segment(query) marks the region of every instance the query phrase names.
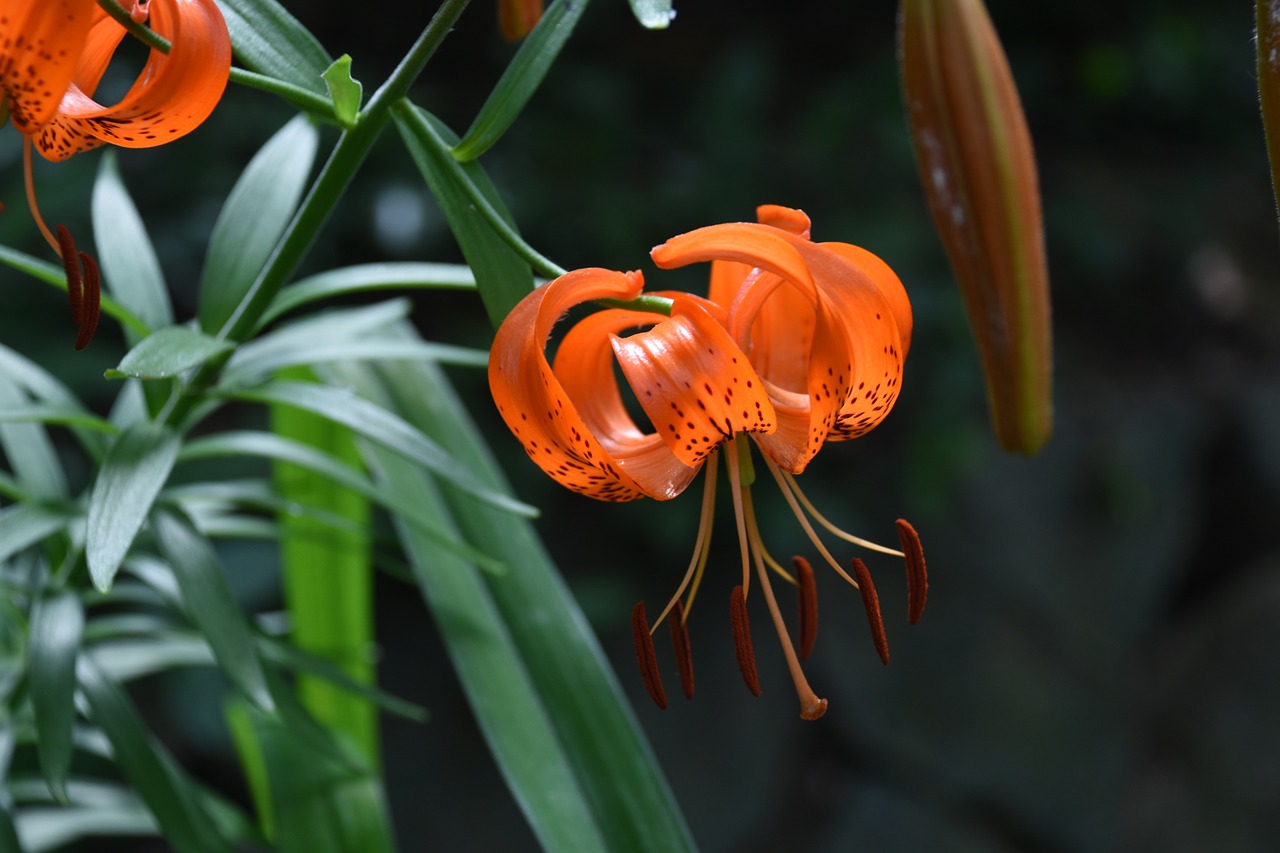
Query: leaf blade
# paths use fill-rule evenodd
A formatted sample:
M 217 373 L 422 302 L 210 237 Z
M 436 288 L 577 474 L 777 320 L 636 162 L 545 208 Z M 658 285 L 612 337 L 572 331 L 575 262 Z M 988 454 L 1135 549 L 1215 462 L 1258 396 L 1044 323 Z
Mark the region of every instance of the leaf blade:
M 41 597 L 33 608 L 29 631 L 30 643 L 29 674 L 32 706 L 36 725 L 37 749 L 42 772 L 53 796 L 65 804 L 68 799 L 66 782 L 71 763 L 74 720 L 75 667 L 84 627 L 84 613 L 78 598 L 72 591 L 65 591 Z
M 109 379 L 122 379 L 126 378 L 153 379 L 173 377 L 227 352 L 233 348 L 233 344 L 184 327 L 171 326 L 159 330 L 143 339 L 127 352 L 118 366 L 105 372 L 105 377 Z

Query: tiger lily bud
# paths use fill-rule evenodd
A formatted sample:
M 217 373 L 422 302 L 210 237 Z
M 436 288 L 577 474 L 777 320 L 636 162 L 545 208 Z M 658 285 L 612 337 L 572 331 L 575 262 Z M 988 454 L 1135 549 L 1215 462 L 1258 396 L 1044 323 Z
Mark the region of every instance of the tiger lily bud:
M 960 286 L 984 366 L 991 414 L 997 439 L 1006 449 L 1032 455 L 1044 445 L 1052 429 L 1050 300 L 1038 182 L 1030 136 L 1007 61 L 982 0 L 903 0 L 899 18 L 900 64 L 916 156 L 934 222 Z

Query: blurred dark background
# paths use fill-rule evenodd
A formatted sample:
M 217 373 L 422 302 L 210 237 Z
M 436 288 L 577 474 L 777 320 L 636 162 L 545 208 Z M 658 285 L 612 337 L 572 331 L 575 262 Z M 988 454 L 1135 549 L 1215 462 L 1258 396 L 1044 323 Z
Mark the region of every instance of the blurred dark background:
M 700 224 L 747 219 L 763 201 L 801 207 L 814 219 L 814 238 L 859 243 L 885 258 L 907 283 L 917 318 L 898 409 L 871 436 L 826 448 L 801 482 L 829 518 L 891 544 L 895 517 L 911 518 L 924 539 L 933 581 L 926 618 L 908 631 L 899 563 L 872 555 L 894 661 L 886 670 L 874 654 L 856 593 L 821 572 L 822 625 L 808 677 L 832 705 L 823 721 L 805 724 L 762 612 L 755 635 L 764 695 L 754 700 L 739 681 L 724 603 L 738 567 L 730 528 L 723 523 L 691 630 L 700 696 L 661 713 L 650 704 L 635 672 L 626 615 L 638 598 L 658 607 L 674 590 L 693 546 L 697 491 L 667 504 L 602 505 L 561 491 L 531 467 L 493 412 L 480 374 L 454 374 L 523 498 L 545 508 L 539 527 L 615 665 L 698 841 L 706 851 L 1280 850 L 1280 679 L 1280 288 L 1280 239 L 1257 106 L 1251 5 L 1184 2 L 1033 4 L 989 0 L 1020 88 L 1040 163 L 1056 330 L 1056 435 L 1036 459 L 1006 456 L 989 433 L 977 356 L 915 173 L 897 79 L 893 4 L 682 3 L 669 31 L 643 32 L 622 0 L 594 0 L 561 60 L 518 124 L 483 160 L 531 244 L 561 265 L 652 269 L 648 248 Z M 422 603 L 397 580 L 378 580 L 383 684 L 432 709 L 424 727 L 387 719 L 383 740 L 391 806 L 403 850 L 528 850 L 535 845 L 478 736 Z M 237 171 L 290 111 L 264 94 L 234 89 L 204 129 L 160 152 L 122 152 L 121 167 L 149 225 L 182 317 L 193 313 L 205 238 Z M 447 227 L 392 133 L 370 159 L 307 269 L 382 259 L 461 260 Z M 0 269 L 0 340 L 49 366 L 96 406 L 108 406 L 114 389 L 100 375 L 123 351 L 112 329 L 80 355 L 59 294 Z M 491 4 L 474 3 L 415 89 L 416 100 L 462 132 L 513 51 L 498 38 Z M 293 9 L 333 54 L 350 53 L 370 93 L 430 16 L 429 4 L 381 4 L 374 15 L 317 1 Z M 197 673 L 142 686 L 157 698 L 153 721 L 201 774 L 235 796 L 240 784 L 219 715 L 216 680 Z M 97 154 L 38 171 L 45 216 L 89 234 L 87 205 Z M 431 337 L 483 347 L 491 334 L 477 298 L 466 295 L 420 297 L 414 317 Z M 0 240 L 40 255 L 21 197 L 15 134 L 3 133 Z M 239 586 L 252 607 L 279 607 L 270 549 L 242 544 L 227 550 Z M 779 557 L 809 550 L 779 498 L 758 488 L 766 541 Z M 699 287 L 703 269 L 665 274 L 667 286 Z

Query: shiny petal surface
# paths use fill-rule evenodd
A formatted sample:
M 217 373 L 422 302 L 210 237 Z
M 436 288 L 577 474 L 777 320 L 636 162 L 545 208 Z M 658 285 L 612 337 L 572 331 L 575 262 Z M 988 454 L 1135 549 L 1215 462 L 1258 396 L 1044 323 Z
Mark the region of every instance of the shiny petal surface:
M 698 467 L 719 444 L 742 432 L 767 433 L 777 428 L 772 405 L 760 379 L 746 356 L 711 313 L 694 299 L 675 299 L 670 318 L 664 318 L 649 331 L 623 338 L 613 336 L 613 351 L 639 402 L 662 439 L 679 460 L 690 467 Z
M 645 441 L 623 409 L 609 359 L 605 358 L 610 322 L 600 321 L 571 343 L 569 352 L 558 355 L 557 362 L 594 423 L 609 435 L 617 456 L 610 452 L 587 424 L 571 396 L 547 360 L 544 352 L 553 326 L 573 307 L 598 299 L 630 300 L 641 294 L 643 276 L 600 269 L 575 270 L 538 289 L 521 301 L 500 326 L 492 347 L 489 368 L 490 387 L 501 416 L 535 462 L 553 479 L 574 491 L 602 500 L 624 501 L 646 496 L 661 499 L 672 498 L 686 486 L 698 469 L 672 468 L 673 456 L 656 440 Z M 634 478 L 623 458 L 637 458 Z M 665 467 L 656 462 L 664 453 L 670 461 Z
M 652 251 L 657 265 L 668 268 L 704 261 L 725 261 L 757 267 L 764 275 L 748 274 L 730 309 L 730 333 L 752 354 L 753 364 L 761 370 L 762 353 L 783 345 L 788 326 L 794 330 L 794 318 L 806 310 L 812 318 L 812 344 L 809 348 L 804 391 L 779 386 L 763 369 L 779 419 L 777 434 L 756 438 L 761 447 L 783 468 L 798 474 L 826 440 L 856 437 L 879 424 L 896 399 L 904 359 L 903 338 L 898 326 L 896 305 L 881 289 L 878 267 L 869 271 L 844 251 L 813 243 L 789 230 L 764 224 L 741 223 L 712 226 L 678 236 Z M 756 323 L 762 315 L 766 316 L 760 332 L 771 339 L 757 339 Z M 793 356 L 788 370 L 796 370 Z
M 177 139 L 202 123 L 217 105 L 228 80 L 231 56 L 230 39 L 225 22 L 213 0 L 150 0 L 151 27 L 173 44 L 169 55 L 153 50 L 139 77 L 120 102 L 112 106 L 102 106 L 91 97 L 97 81 L 93 72 L 102 65 L 101 51 L 108 51 L 106 38 L 99 44 L 99 53 L 85 58 L 85 78 L 77 77 L 64 96 L 57 115 L 36 137 L 37 148 L 45 158 L 57 161 L 105 143 L 132 148 L 154 147 Z
M 0 8 L 0 88 L 8 98 L 13 124 L 20 133 L 31 134 L 52 119 L 70 83 L 98 8 L 94 0 L 17 0 L 6 0 Z

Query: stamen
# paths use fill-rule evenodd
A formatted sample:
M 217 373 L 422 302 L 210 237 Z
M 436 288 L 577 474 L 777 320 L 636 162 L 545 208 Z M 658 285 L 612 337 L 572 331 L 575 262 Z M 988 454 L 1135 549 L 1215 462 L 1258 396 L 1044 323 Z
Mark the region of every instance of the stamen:
M 84 293 L 83 314 L 79 331 L 75 343 L 75 349 L 79 351 L 84 349 L 91 341 L 99 323 L 101 308 L 100 273 L 98 267 L 92 257 L 84 252 L 79 252 L 78 256 L 84 272 Z
M 808 512 L 818 523 L 835 536 L 851 543 L 870 550 L 888 554 L 892 556 L 904 556 L 901 552 L 851 534 L 836 526 L 818 511 L 801 489 L 794 476 L 788 472 L 781 472 L 791 489 Z
M 799 652 L 801 659 L 806 660 L 810 657 L 816 640 L 818 609 L 816 584 L 811 566 L 805 558 L 796 555 L 793 559 L 797 579 Z
M 749 623 L 742 585 L 736 585 L 731 592 L 731 620 L 736 654 L 741 673 L 750 691 L 758 697 L 761 693 L 750 635 Z
M 871 630 L 874 644 L 883 664 L 888 665 L 889 661 L 889 652 L 887 640 L 877 594 L 869 572 L 862 559 L 854 558 L 852 562 L 852 567 L 859 584 L 859 589 Z
M 706 465 L 703 497 L 698 531 L 695 541 L 694 552 L 687 570 L 678 588 L 663 610 L 653 626 L 654 631 L 660 625 L 680 599 L 686 589 L 691 587 L 688 600 L 683 609 L 686 620 L 698 590 L 708 559 L 710 542 L 713 527 L 717 469 L 716 462 L 718 449 L 713 451 Z
M 41 216 L 34 191 L 34 184 L 32 168 L 32 146 L 31 137 L 23 135 L 23 153 L 24 183 L 30 211 L 41 233 L 53 250 L 61 255 L 61 249 L 59 243 L 55 238 Z
M 682 688 L 686 698 L 692 699 L 694 695 L 694 678 L 690 642 L 683 607 L 677 599 L 674 615 L 669 622 L 674 650 L 678 666 Z
M 813 720 L 823 716 L 827 707 L 827 701 L 818 697 L 808 683 L 785 625 L 764 564 L 757 550 L 756 567 L 761 583 L 761 587 L 800 702 L 802 719 Z M 754 545 L 759 543 L 760 535 L 753 523 L 751 530 Z
M 658 667 L 654 648 L 646 616 L 644 602 L 640 601 L 634 606 L 632 615 L 633 640 L 636 652 L 638 666 L 647 690 L 654 703 L 661 709 L 666 709 L 667 702 Z
M 765 460 L 768 468 L 778 484 L 794 515 L 813 544 L 825 561 L 848 583 L 856 588 L 858 584 L 837 562 L 826 547 L 818 537 L 808 519 L 804 514 L 791 487 L 780 468 L 770 459 L 766 455 Z
M 731 458 L 727 453 L 726 458 L 732 492 L 733 504 L 741 554 L 743 579 L 742 586 L 744 598 L 749 587 L 750 571 L 748 540 L 746 523 L 743 506 L 745 492 L 741 474 L 741 443 L 745 441 L 744 436 L 738 436 L 734 441 L 740 451 Z
M 921 542 L 917 533 L 911 524 L 904 519 L 897 519 L 896 525 L 905 555 L 908 599 L 908 624 L 916 624 L 922 616 L 927 598 L 928 582 L 926 566 Z
M 73 238 L 67 228 L 60 224 L 57 228 L 58 250 L 64 264 L 69 305 L 73 322 L 80 325 L 84 322 L 84 296 L 80 264 Z

